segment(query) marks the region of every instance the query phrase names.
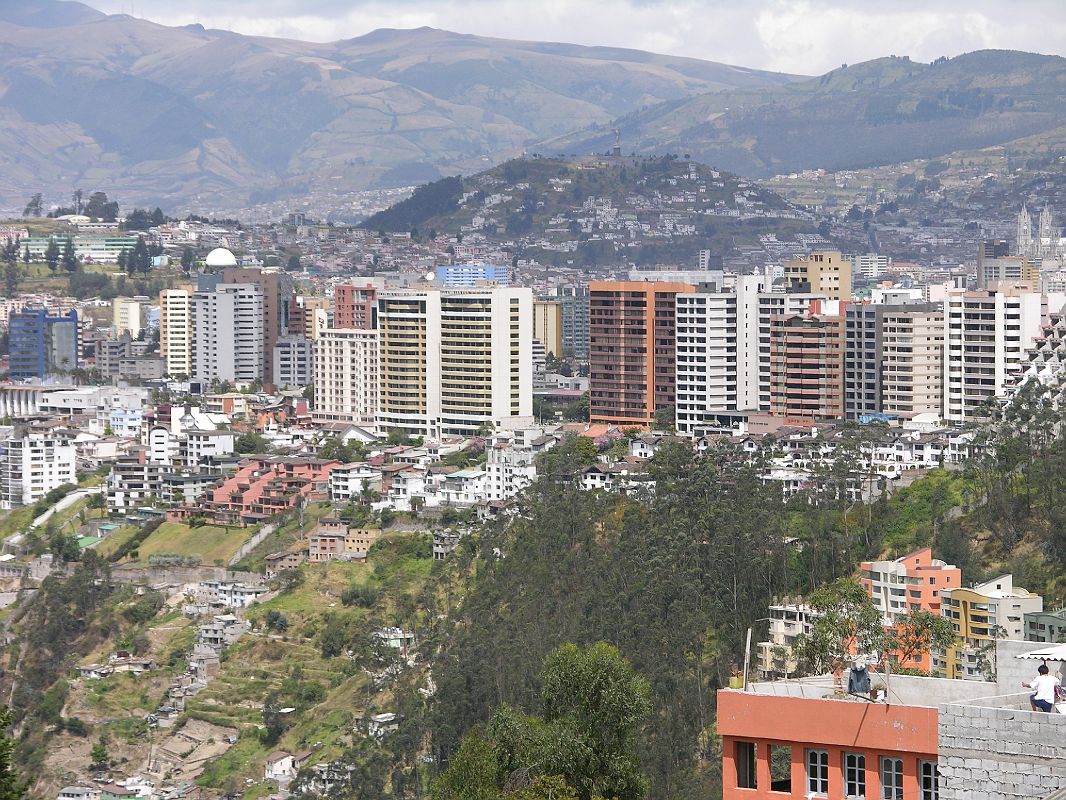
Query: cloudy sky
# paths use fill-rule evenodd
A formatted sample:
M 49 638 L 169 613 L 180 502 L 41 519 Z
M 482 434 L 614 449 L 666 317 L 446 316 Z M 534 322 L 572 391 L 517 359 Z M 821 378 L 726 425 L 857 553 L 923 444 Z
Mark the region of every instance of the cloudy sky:
M 818 75 L 839 65 L 891 54 L 904 55 L 923 61 L 983 48 L 1007 48 L 1066 55 L 1066 0 L 365 0 L 153 0 L 88 0 L 89 4 L 109 13 L 126 12 L 167 24 L 198 23 L 245 33 L 326 41 L 357 36 L 381 27 L 435 27 L 490 36 L 629 47 L 766 69 Z

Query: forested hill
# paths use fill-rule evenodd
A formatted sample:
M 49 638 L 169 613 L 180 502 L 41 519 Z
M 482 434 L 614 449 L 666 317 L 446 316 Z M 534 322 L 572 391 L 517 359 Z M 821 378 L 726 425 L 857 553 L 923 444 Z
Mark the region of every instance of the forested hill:
M 724 250 L 739 242 L 755 241 L 760 233 L 816 232 L 814 220 L 777 195 L 754 182 L 689 159 L 674 156 L 650 157 L 584 157 L 516 159 L 468 177 L 449 177 L 419 187 L 412 196 L 364 221 L 361 226 L 373 231 L 463 234 L 475 233 L 518 254 L 532 252 L 541 262 L 561 258 L 587 263 L 591 254 L 605 264 L 626 259 L 640 264 L 644 248 L 667 260 L 682 262 L 699 249 Z
M 805 595 L 841 576 L 854 576 L 860 560 L 898 556 L 930 544 L 935 556 L 962 567 L 966 582 L 977 582 L 1011 570 L 1018 585 L 1044 595 L 1046 608 L 1066 605 L 1066 553 L 1061 498 L 1066 496 L 1066 442 L 1053 434 L 1054 418 L 1040 402 L 1024 399 L 1019 411 L 988 435 L 999 455 L 982 454 L 960 471 L 936 471 L 872 506 L 854 506 L 834 498 L 834 481 L 846 479 L 847 469 L 822 476 L 828 491 L 782 503 L 778 491 L 758 480 L 758 469 L 730 445 L 697 457 L 685 445 L 668 445 L 655 456 L 654 493 L 621 496 L 577 491 L 569 477 L 584 457 L 572 441 L 549 453 L 544 464 L 547 475 L 530 490 L 519 518 L 460 549 L 451 568 L 462 574 L 477 572 L 460 606 L 439 631 L 438 694 L 428 725 L 441 758 L 453 753 L 464 733 L 487 721 L 501 703 L 535 710 L 541 659 L 563 641 L 584 644 L 604 640 L 616 646 L 650 682 L 652 711 L 640 735 L 638 751 L 651 787 L 648 797 L 704 798 L 720 792 L 720 755 L 714 734 L 716 689 L 726 684 L 731 663 L 742 660 L 745 634 L 776 597 Z

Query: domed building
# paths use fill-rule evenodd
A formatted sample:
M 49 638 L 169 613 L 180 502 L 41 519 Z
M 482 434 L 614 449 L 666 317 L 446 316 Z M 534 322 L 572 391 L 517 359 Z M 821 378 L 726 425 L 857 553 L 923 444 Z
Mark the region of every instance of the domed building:
M 205 260 L 206 267 L 218 269 L 237 266 L 237 261 L 233 253 L 229 250 L 225 248 L 216 248 L 209 253 Z

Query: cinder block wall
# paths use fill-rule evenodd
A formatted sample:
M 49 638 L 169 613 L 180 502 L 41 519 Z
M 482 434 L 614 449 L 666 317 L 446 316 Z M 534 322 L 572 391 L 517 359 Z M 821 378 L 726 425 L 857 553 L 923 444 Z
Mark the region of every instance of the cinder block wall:
M 978 705 L 943 705 L 939 707 L 938 736 L 940 783 L 940 800 L 1038 800 L 1066 787 L 1066 717 L 1055 713 L 1045 714 L 1021 709 L 1028 706 L 1027 693 L 997 699 L 996 705 L 1009 704 L 1018 708 L 982 707 Z

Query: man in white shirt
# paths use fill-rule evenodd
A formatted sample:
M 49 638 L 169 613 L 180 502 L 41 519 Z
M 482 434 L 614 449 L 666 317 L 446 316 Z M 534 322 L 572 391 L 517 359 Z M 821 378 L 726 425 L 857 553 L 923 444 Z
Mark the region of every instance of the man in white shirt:
M 1056 692 L 1060 682 L 1058 678 L 1049 675 L 1049 669 L 1046 664 L 1041 664 L 1038 670 L 1038 675 L 1031 683 L 1023 682 L 1021 686 L 1035 690 L 1030 696 L 1033 711 L 1052 712 L 1056 701 Z

